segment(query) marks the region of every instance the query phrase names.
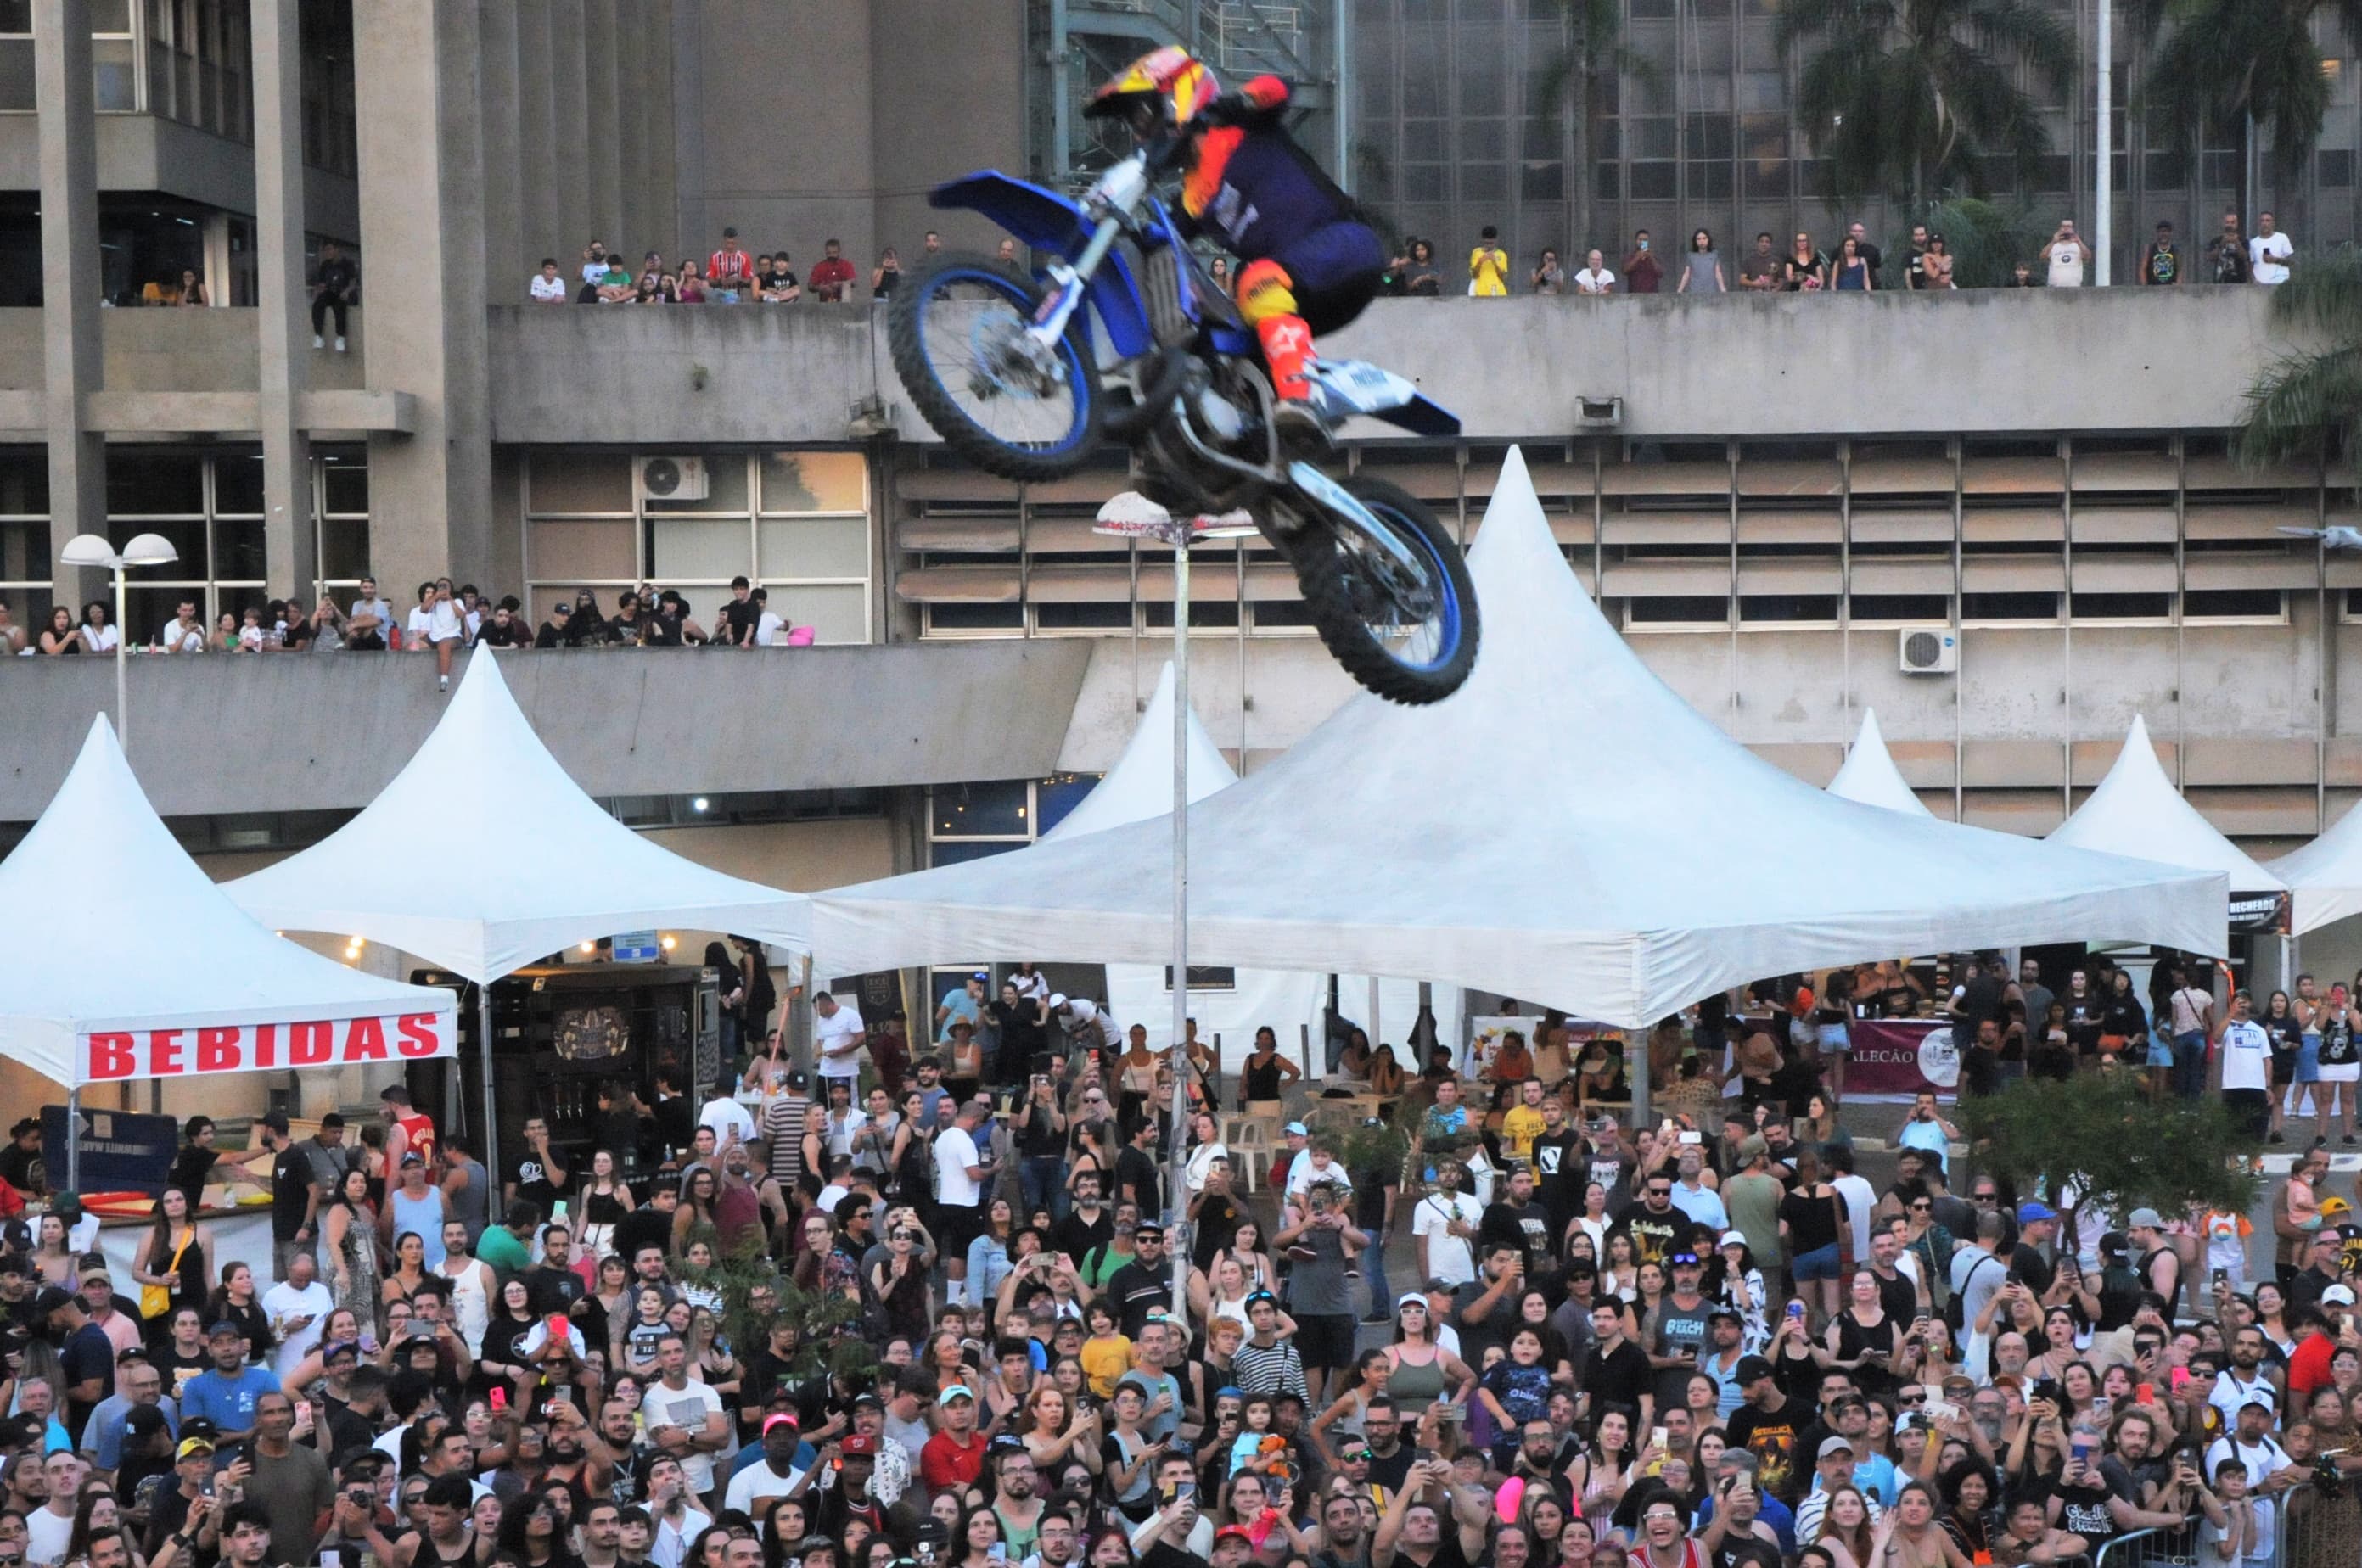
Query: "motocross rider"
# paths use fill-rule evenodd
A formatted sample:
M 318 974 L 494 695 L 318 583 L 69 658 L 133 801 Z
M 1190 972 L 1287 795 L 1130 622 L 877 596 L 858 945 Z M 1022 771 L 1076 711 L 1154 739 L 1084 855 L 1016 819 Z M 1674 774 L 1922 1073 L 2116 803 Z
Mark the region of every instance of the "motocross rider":
M 1255 327 L 1277 400 L 1275 416 L 1285 433 L 1325 439 L 1328 425 L 1315 401 L 1306 368 L 1314 356 L 1313 334 L 1343 327 L 1379 292 L 1387 258 L 1382 239 L 1283 126 L 1289 88 L 1275 75 L 1257 76 L 1235 93 L 1223 95 L 1210 70 L 1184 49 L 1170 45 L 1143 55 L 1098 90 L 1086 111 L 1090 117 L 1122 117 L 1158 168 L 1180 170 L 1183 177 L 1180 225 L 1190 236 L 1207 236 L 1241 258 L 1235 294 L 1242 315 Z

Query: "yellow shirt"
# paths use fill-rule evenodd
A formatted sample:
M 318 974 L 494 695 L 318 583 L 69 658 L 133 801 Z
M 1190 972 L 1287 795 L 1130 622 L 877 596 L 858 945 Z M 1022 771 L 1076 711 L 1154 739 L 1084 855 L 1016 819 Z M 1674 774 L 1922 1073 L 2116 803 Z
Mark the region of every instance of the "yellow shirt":
M 1086 1341 L 1079 1353 L 1078 1359 L 1095 1395 L 1102 1398 L 1111 1398 L 1120 1378 L 1131 1367 L 1132 1345 L 1128 1338 L 1120 1334 L 1107 1338 L 1093 1337 Z
M 1512 1158 L 1531 1159 L 1534 1140 L 1545 1130 L 1545 1122 L 1540 1110 L 1519 1103 L 1506 1113 L 1501 1124 L 1501 1135 L 1507 1153 Z
M 1505 252 L 1496 247 L 1481 246 L 1471 252 L 1470 273 L 1473 282 L 1472 294 L 1478 297 L 1506 297 L 1509 291 L 1507 280 L 1508 259 Z

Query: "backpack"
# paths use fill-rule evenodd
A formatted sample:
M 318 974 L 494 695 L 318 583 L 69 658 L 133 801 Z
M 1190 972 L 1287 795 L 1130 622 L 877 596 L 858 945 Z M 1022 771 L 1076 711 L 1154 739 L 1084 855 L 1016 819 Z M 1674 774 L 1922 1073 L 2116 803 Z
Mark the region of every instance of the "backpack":
M 1973 1264 L 1958 1289 L 1952 1291 L 1943 1309 L 1945 1321 L 1956 1335 L 1967 1332 L 1969 1325 L 1965 1316 L 1965 1304 L 1970 1294 L 1980 1269 L 1989 1264 L 2001 1268 L 2006 1273 L 2007 1265 L 1998 1254 L 1982 1254 L 1977 1263 Z

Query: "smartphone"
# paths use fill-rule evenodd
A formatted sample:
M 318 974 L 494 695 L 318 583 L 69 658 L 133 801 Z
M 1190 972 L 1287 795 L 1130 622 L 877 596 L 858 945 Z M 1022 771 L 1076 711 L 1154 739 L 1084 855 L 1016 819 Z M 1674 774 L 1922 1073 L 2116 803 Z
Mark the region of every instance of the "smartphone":
M 1960 1413 L 1959 1407 L 1950 1401 L 1940 1399 L 1928 1399 L 1923 1407 L 1925 1412 L 1931 1420 L 1950 1420 L 1958 1418 Z
M 1440 1420 L 1451 1423 L 1464 1422 L 1467 1416 L 1467 1408 L 1463 1405 L 1453 1403 L 1440 1403 L 1437 1408 Z
M 488 1401 L 490 1409 L 496 1413 L 504 1411 L 507 1407 L 507 1392 L 505 1388 L 496 1385 L 490 1390 Z
M 2144 1381 L 2136 1386 L 2136 1403 L 2147 1405 L 2154 1403 L 2154 1385 Z
M 319 1561 L 319 1568 L 341 1568 L 341 1554 L 339 1549 L 331 1547 L 320 1549 L 318 1553 Z
M 2110 1420 L 2113 1410 L 2113 1400 L 2109 1396 L 2101 1395 L 2095 1397 L 2092 1402 L 2092 1412 L 2095 1420 L 2103 1424 Z
M 1785 1313 L 1790 1319 L 1801 1321 L 1806 1316 L 1806 1305 L 1801 1300 L 1793 1299 L 1786 1305 Z
M 1677 1143 L 1683 1146 L 1697 1146 L 1703 1143 L 1703 1135 L 1695 1131 L 1684 1131 L 1678 1135 Z
M 2169 1386 L 2173 1394 L 2179 1396 L 2191 1378 L 2191 1375 L 2186 1367 L 2177 1366 L 2171 1369 Z
M 1177 1502 L 1194 1502 L 1198 1486 L 1194 1480 L 1184 1480 L 1175 1484 L 1171 1490 L 1172 1495 L 1168 1500 Z
M 1661 1425 L 1652 1428 L 1650 1440 L 1652 1446 L 1661 1449 L 1667 1445 L 1669 1437 L 1668 1428 Z

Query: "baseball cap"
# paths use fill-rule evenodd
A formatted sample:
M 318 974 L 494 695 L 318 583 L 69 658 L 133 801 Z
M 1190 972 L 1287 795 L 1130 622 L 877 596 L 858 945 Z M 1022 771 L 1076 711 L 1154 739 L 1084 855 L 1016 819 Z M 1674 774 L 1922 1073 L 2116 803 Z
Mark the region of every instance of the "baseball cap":
M 2349 1306 L 2356 1305 L 2356 1294 L 2352 1288 L 2341 1283 L 2329 1286 L 2323 1290 L 2318 1299 L 2321 1304 Z
M 76 1299 L 72 1292 L 54 1285 L 44 1288 L 36 1298 L 33 1306 L 33 1316 L 38 1319 L 46 1317 L 61 1308 L 73 1304 Z
M 1308 1130 L 1306 1124 L 1300 1121 L 1287 1123 L 1284 1130 L 1286 1135 L 1308 1135 Z
M 259 1124 L 277 1134 L 283 1135 L 289 1132 L 289 1120 L 283 1113 L 274 1111 L 268 1113 L 259 1119 Z
M 1717 1247 L 1744 1246 L 1748 1245 L 1744 1233 L 1735 1230 L 1723 1232 L 1717 1243 Z
M 175 1451 L 176 1460 L 183 1460 L 201 1455 L 210 1456 L 215 1451 L 215 1445 L 209 1438 L 200 1435 L 183 1438 L 177 1445 Z
M 2351 1212 L 2352 1206 L 2346 1199 L 2334 1195 L 2323 1198 L 2318 1206 L 2319 1212 L 2323 1214 L 2342 1214 Z
M 2025 1224 L 2055 1220 L 2058 1216 L 2055 1211 L 2039 1201 L 2029 1201 L 2020 1204 L 2017 1212 L 2018 1223 Z
M 1064 993 L 1053 992 L 1048 999 L 1048 1007 L 1054 1011 L 1065 1005 L 1068 1000 Z
M 761 1431 L 766 1435 L 776 1427 L 784 1425 L 793 1430 L 799 1426 L 796 1416 L 791 1413 L 782 1411 L 773 1413 L 766 1417 L 761 1425 Z
M 884 1409 L 884 1401 L 875 1391 L 864 1391 L 855 1397 L 852 1402 L 852 1408 L 858 1409 L 866 1405 L 880 1409 Z
M 324 1365 L 339 1357 L 349 1355 L 358 1356 L 359 1348 L 356 1341 L 341 1340 L 335 1342 L 329 1342 L 323 1345 L 321 1354 Z
M 1758 1355 L 1749 1355 L 1741 1358 L 1734 1369 L 1734 1382 L 1741 1387 L 1775 1375 L 1775 1370 L 1770 1359 Z
M 1143 1219 L 1136 1223 L 1134 1234 L 1136 1239 L 1153 1235 L 1161 1240 L 1164 1233 L 1162 1222 L 1151 1219 Z
M 944 1388 L 938 1396 L 938 1408 L 946 1405 L 956 1398 L 966 1398 L 973 1402 L 975 1398 L 974 1392 L 963 1385 L 954 1384 Z
M 2163 1229 L 2166 1223 L 2154 1208 L 2142 1207 L 2132 1212 L 2125 1223 L 2126 1229 Z
M 1817 1458 L 1826 1459 L 1836 1453 L 1843 1453 L 1850 1457 L 1855 1451 L 1849 1440 L 1841 1435 L 1832 1435 L 1822 1442 L 1817 1451 Z
M 237 1322 L 226 1319 L 215 1321 L 207 1330 L 207 1338 L 218 1337 L 226 1334 L 234 1337 L 243 1337 L 244 1331 Z
M 876 1440 L 867 1434 L 854 1432 L 843 1438 L 840 1445 L 842 1453 L 846 1456 L 875 1456 L 877 1451 Z
M 1225 1539 L 1234 1537 L 1248 1543 L 1253 1548 L 1253 1537 L 1250 1531 L 1243 1527 L 1234 1524 L 1223 1526 L 1216 1531 L 1213 1539 L 1217 1543 Z
M 1741 1139 L 1737 1147 L 1738 1156 L 1743 1162 L 1768 1155 L 1768 1144 L 1760 1135 L 1750 1133 Z
M 424 1156 L 414 1151 L 404 1153 L 400 1163 L 401 1167 L 405 1168 L 414 1166 L 423 1166 L 425 1162 Z

